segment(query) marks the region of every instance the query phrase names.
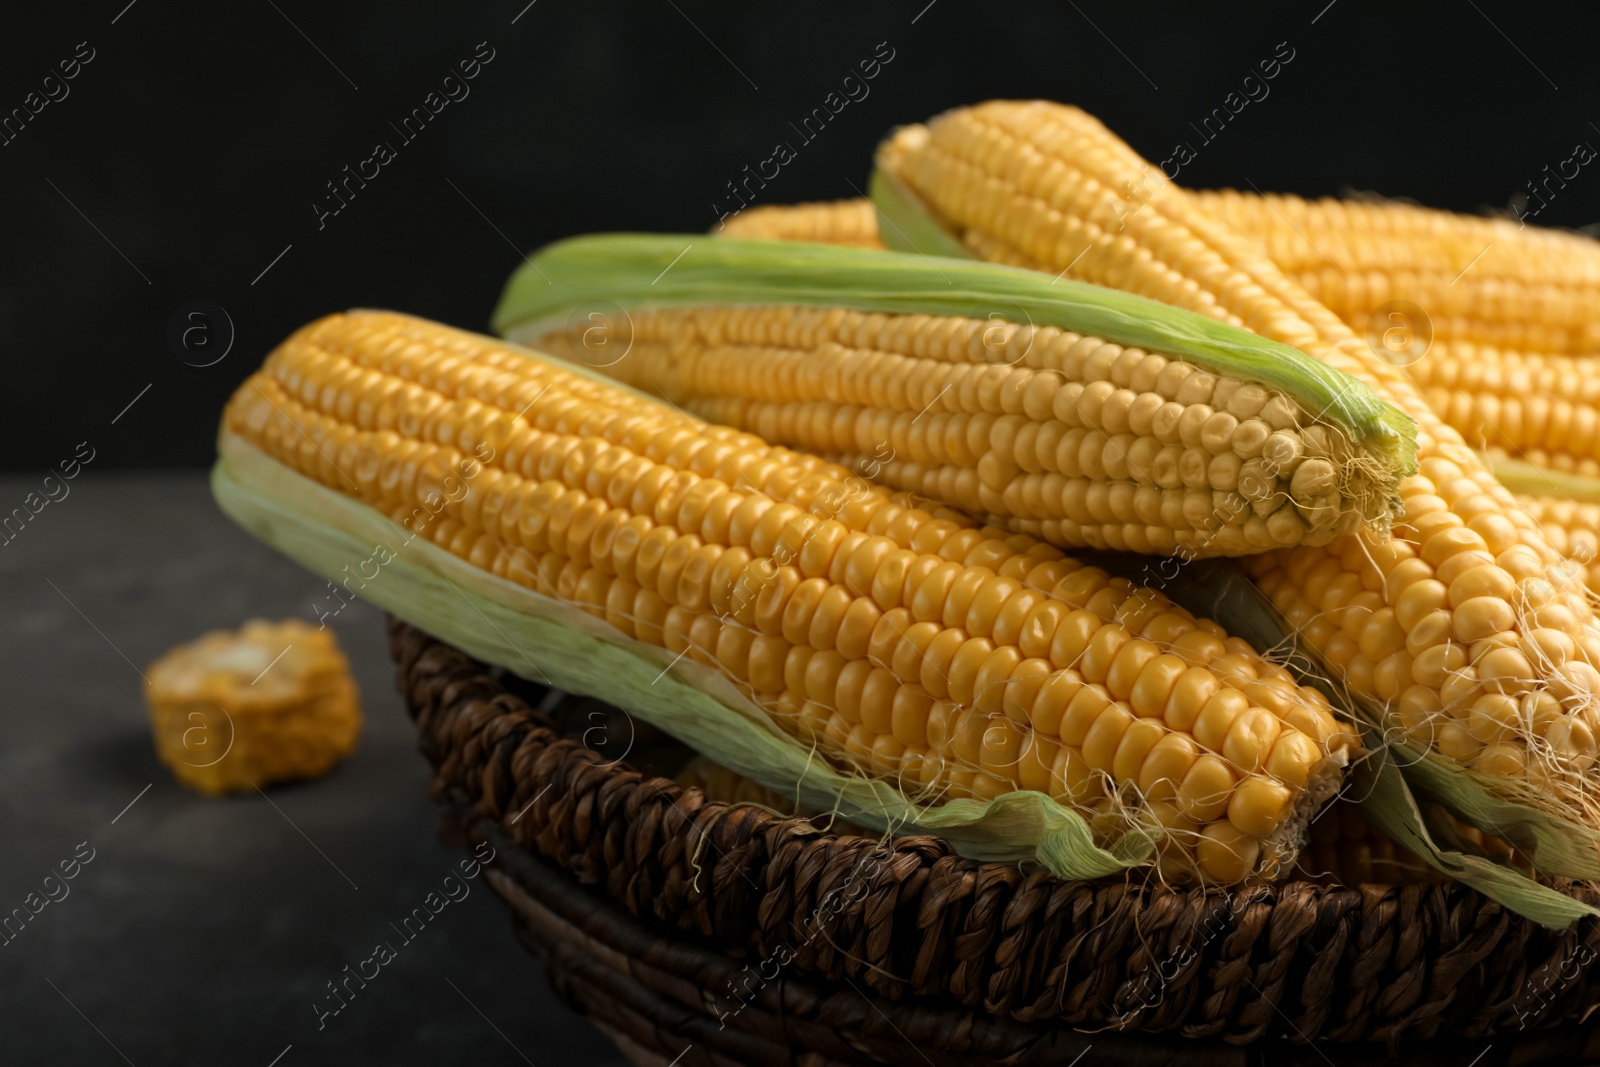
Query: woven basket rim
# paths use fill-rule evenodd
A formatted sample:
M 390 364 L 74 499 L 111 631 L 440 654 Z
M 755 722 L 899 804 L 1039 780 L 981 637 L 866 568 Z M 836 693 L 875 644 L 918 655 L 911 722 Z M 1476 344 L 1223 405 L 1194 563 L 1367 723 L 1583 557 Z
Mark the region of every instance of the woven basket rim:
M 1377 1062 L 1398 1051 L 1366 1043 L 1333 1046 L 1267 1038 L 1250 1046 L 1233 1047 L 1166 1034 L 1121 1033 L 1108 1040 L 1105 1035 L 1019 1023 L 958 1007 L 933 1012 L 917 1000 L 883 1001 L 850 984 L 829 989 L 805 978 L 761 983 L 718 1005 L 712 993 L 738 984 L 748 964 L 694 938 L 663 935 L 600 894 L 574 883 L 540 853 L 517 846 L 495 822 L 457 809 L 446 814 L 449 838 L 493 846 L 497 862 L 486 868 L 486 879 L 508 908 L 520 941 L 546 960 L 558 992 L 640 1062 L 662 1067 L 681 1062 L 791 1065 L 794 1048 L 805 1048 L 808 1067 L 841 1067 L 869 1060 L 917 1067 L 927 1062 L 923 1049 L 936 1048 L 957 1063 L 1069 1064 L 1093 1050 L 1104 1067 L 1220 1067 L 1224 1063 L 1269 1063 L 1276 1067 L 1336 1067 Z M 1506 1055 L 1479 1063 L 1555 1064 L 1594 1063 L 1600 1053 L 1600 1032 L 1567 1026 L 1494 1043 Z M 1486 1051 L 1482 1042 L 1452 1038 L 1403 1045 L 1404 1062 L 1415 1067 L 1462 1067 Z
M 1280 1034 L 1337 1042 L 1506 1037 L 1581 1020 L 1600 999 L 1600 984 L 1589 963 L 1600 956 L 1600 923 L 1586 919 L 1563 931 L 1548 931 L 1460 884 L 1349 887 L 1302 882 L 1229 890 L 1064 881 L 1045 872 L 962 859 L 937 837 L 906 837 L 890 843 L 827 833 L 806 820 L 710 801 L 698 790 L 645 774 L 557 735 L 550 722 L 466 655 L 405 624 L 390 620 L 391 650 L 424 753 L 435 767 L 434 796 L 487 823 L 666 936 L 688 937 L 760 961 L 787 945 L 791 973 L 834 985 L 848 981 L 888 1001 L 910 1000 L 932 1011 L 977 1010 L 1013 1023 L 1166 1033 L 1245 1044 Z

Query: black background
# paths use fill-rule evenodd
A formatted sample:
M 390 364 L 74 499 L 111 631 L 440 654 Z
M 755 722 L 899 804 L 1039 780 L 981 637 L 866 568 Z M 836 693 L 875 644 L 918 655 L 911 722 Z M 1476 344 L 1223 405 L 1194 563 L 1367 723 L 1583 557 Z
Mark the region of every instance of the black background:
M 43 471 L 90 440 L 97 469 L 205 465 L 223 400 L 279 339 L 310 318 L 350 306 L 387 306 L 480 330 L 520 251 L 578 232 L 613 229 L 705 231 L 742 167 L 756 164 L 885 40 L 895 58 L 760 194 L 765 203 L 844 197 L 863 187 L 874 145 L 892 126 L 987 97 L 1048 97 L 1084 105 L 1155 161 L 1285 41 L 1296 58 L 1182 173 L 1182 182 L 1322 194 L 1367 189 L 1465 211 L 1505 210 L 1515 194 L 1584 139 L 1600 147 L 1594 9 L 1484 1 L 1400 7 L 1339 0 L 1290 5 L 982 4 L 954 0 L 781 6 L 660 0 L 632 3 L 509 0 L 470 5 L 249 0 L 234 4 L 101 0 L 8 11 L 0 38 L 0 114 L 8 113 L 84 40 L 96 57 L 0 154 L 0 343 L 6 468 Z M 347 164 L 353 166 L 413 107 L 484 40 L 496 58 L 323 230 L 311 205 Z M 193 299 L 223 306 L 238 330 L 231 354 L 210 368 L 186 366 L 166 343 L 169 316 Z M 1540 215 L 1539 222 L 1577 227 L 1600 220 L 1600 174 L 1586 169 Z

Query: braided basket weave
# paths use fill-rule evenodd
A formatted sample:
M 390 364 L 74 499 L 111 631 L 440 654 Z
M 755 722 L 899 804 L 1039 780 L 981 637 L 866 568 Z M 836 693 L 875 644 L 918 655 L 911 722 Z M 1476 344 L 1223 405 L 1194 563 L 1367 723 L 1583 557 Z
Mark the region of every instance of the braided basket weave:
M 1069 1064 L 1092 1048 L 1094 1064 L 1364 1064 L 1398 1054 L 1409 1064 L 1600 1063 L 1600 1028 L 1582 1022 L 1600 999 L 1600 924 L 1588 919 L 1561 933 L 1547 930 L 1456 884 L 1344 887 L 1295 882 L 1230 891 L 1078 882 L 960 858 L 937 837 L 903 837 L 890 842 L 824 832 L 811 821 L 717 802 L 586 747 L 529 702 L 560 711 L 560 700 L 497 674 L 414 628 L 391 621 L 390 642 L 400 686 L 434 772 L 431 790 L 464 840 L 488 840 L 499 854 L 487 877 L 509 907 L 521 941 L 546 959 L 554 985 L 639 1064 Z

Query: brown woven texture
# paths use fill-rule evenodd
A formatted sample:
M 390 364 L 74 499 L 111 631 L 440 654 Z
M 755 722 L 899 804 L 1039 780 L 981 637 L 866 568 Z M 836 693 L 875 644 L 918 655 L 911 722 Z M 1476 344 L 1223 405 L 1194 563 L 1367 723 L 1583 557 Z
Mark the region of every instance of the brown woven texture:
M 961 859 L 937 837 L 904 837 L 890 843 L 824 832 L 808 821 L 717 803 L 559 736 L 551 723 L 467 656 L 402 623 L 391 622 L 390 641 L 401 688 L 434 771 L 431 789 L 471 833 L 508 846 L 494 883 L 516 913 L 522 937 L 547 955 L 558 987 L 632 1046 L 671 1059 L 687 1040 L 715 1049 L 700 1029 L 751 1042 L 707 1062 L 792 1063 L 798 1049 L 840 1063 L 1070 1062 L 1074 1040 L 1125 1051 L 1127 1063 L 1170 1062 L 1174 1047 L 1154 1035 L 1182 1036 L 1185 1062 L 1243 1063 L 1241 1045 L 1315 1042 L 1309 1062 L 1324 1062 L 1329 1043 L 1378 1042 L 1461 1063 L 1492 1042 L 1480 1064 L 1600 1061 L 1600 1040 L 1576 1024 L 1600 998 L 1600 925 L 1587 919 L 1561 932 L 1545 930 L 1461 885 L 1331 887 L 1301 882 L 1228 891 L 1065 881 L 1045 873 Z M 891 1042 L 876 1029 L 888 1017 L 902 1033 Z M 672 1035 L 641 1044 L 641 1032 Z M 907 1039 L 920 1055 L 903 1059 Z

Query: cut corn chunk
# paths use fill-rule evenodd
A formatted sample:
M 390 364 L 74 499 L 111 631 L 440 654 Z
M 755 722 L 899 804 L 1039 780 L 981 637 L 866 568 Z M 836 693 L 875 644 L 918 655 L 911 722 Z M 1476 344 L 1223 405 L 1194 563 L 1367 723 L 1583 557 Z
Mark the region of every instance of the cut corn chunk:
M 914 796 L 987 798 L 1028 788 L 1080 805 L 1114 800 L 1127 825 L 1145 825 L 1148 797 L 1170 796 L 1187 823 L 1168 845 L 1190 876 L 1218 880 L 1273 873 L 1291 860 L 1302 824 L 1335 789 L 1356 741 L 1323 699 L 1210 622 L 1030 538 L 912 507 L 840 467 L 707 423 L 506 345 L 397 314 L 362 312 L 330 316 L 295 333 L 232 398 L 223 430 L 333 490 L 364 502 L 471 564 L 603 620 L 620 634 L 718 668 L 779 726 L 837 764 L 890 780 Z M 1235 846 L 1225 857 L 1203 843 L 1208 832 Z M 1203 720 L 1207 743 L 1182 736 Z
M 180 782 L 207 794 L 245 791 L 275 782 L 314 777 L 324 773 L 353 749 L 361 727 L 359 697 L 345 658 L 330 631 L 296 620 L 273 624 L 256 619 L 237 632 L 215 632 L 169 652 L 148 669 L 145 692 L 158 756 Z

